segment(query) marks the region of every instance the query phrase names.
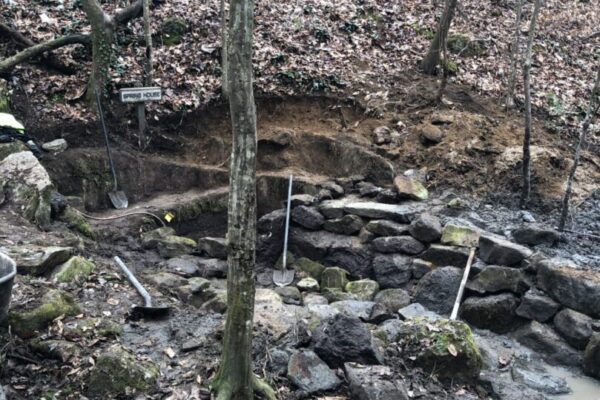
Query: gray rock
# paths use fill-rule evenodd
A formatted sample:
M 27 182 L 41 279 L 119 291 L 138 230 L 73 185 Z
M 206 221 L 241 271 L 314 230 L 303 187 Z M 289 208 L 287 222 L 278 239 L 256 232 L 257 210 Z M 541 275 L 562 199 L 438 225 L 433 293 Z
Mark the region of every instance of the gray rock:
M 388 312 L 394 314 L 398 312 L 398 310 L 410 304 L 410 294 L 405 290 L 396 288 L 394 289 L 386 289 L 381 291 L 375 296 L 374 301 L 384 306 Z
M 375 197 L 382 189 L 379 187 L 370 182 L 360 182 L 355 186 L 358 190 L 361 197 Z
M 528 248 L 498 237 L 486 235 L 481 235 L 479 241 L 479 257 L 488 264 L 512 266 L 518 263 L 532 255 L 532 251 Z
M 396 319 L 397 317 L 396 313 L 390 311 L 383 305 L 379 303 L 375 303 L 375 304 L 368 319 L 365 321 L 374 324 L 380 324 L 385 321 L 392 319 Z
M 401 197 L 397 191 L 392 189 L 382 189 L 376 196 L 376 201 L 380 203 L 391 204 L 396 204 L 402 201 Z
M 141 244 L 144 249 L 155 249 L 157 246 L 160 240 L 172 235 L 175 235 L 175 230 L 170 227 L 161 227 L 141 234 Z
M 342 313 L 346 315 L 358 317 L 362 320 L 368 320 L 372 312 L 375 303 L 371 301 L 347 300 L 331 302 L 330 306 Z
M 418 303 L 413 303 L 409 305 L 398 310 L 399 315 L 404 319 L 406 319 L 418 317 L 422 317 L 433 320 L 437 320 L 442 318 L 440 315 L 427 309 Z
M 379 145 L 387 144 L 391 143 L 392 140 L 391 135 L 391 130 L 389 127 L 385 126 L 380 126 L 378 127 L 377 127 L 373 130 L 372 137 L 374 144 Z
M 403 381 L 397 379 L 397 375 L 393 373 L 390 367 L 384 366 L 365 366 L 354 363 L 345 363 L 344 368 L 345 374 L 350 386 L 350 390 L 352 398 L 358 400 L 408 400 L 409 398 Z
M 400 287 L 409 281 L 411 277 L 411 269 L 412 261 L 409 257 L 395 254 L 391 255 L 378 255 L 373 258 L 373 272 L 375 279 L 379 284 L 381 289 L 394 288 Z
M 462 270 L 454 267 L 441 267 L 425 275 L 419 282 L 415 290 L 414 301 L 421 304 L 431 310 L 443 315 L 449 315 L 452 310 L 453 306 L 462 276 Z
M 593 319 L 588 316 L 570 309 L 563 309 L 555 315 L 553 322 L 556 330 L 570 345 L 577 349 L 581 350 L 585 349 L 593 333 L 592 328 Z
M 460 310 L 461 317 L 470 324 L 481 329 L 488 329 L 497 333 L 505 333 L 511 331 L 520 324 L 521 320 L 515 313 L 519 301 L 517 297 L 510 293 L 504 293 L 485 297 L 468 297 L 462 304 Z
M 305 292 L 303 295 L 303 304 L 308 307 L 310 305 L 328 305 L 329 301 L 323 296 L 319 294 L 310 292 Z
M 283 234 L 284 227 L 286 215 L 286 209 L 278 209 L 262 216 L 257 222 L 257 231 L 260 233 L 269 233 L 277 236 Z
M 336 218 L 341 218 L 344 214 L 344 209 L 345 205 L 349 203 L 354 201 L 355 199 L 351 197 L 347 197 L 342 199 L 334 200 L 326 200 L 321 203 L 318 207 L 320 212 L 327 218 L 331 219 Z
M 310 231 L 296 227 L 290 229 L 290 251 L 295 254 L 303 256 L 315 261 L 321 261 L 325 259 L 330 248 L 334 247 L 338 248 L 352 246 L 354 238 L 348 236 L 336 234 L 324 231 Z M 281 244 L 279 244 L 279 251 L 281 251 Z
M 296 285 L 299 290 L 305 292 L 317 292 L 320 290 L 320 286 L 318 281 L 314 278 L 310 277 L 306 277 L 306 278 L 301 279 Z
M 280 295 L 284 303 L 288 304 L 297 305 L 302 305 L 302 296 L 298 288 L 293 286 L 287 286 L 285 287 L 278 287 L 273 290 Z
M 409 232 L 416 239 L 422 242 L 429 243 L 436 242 L 441 238 L 442 232 L 442 227 L 439 219 L 431 214 L 424 213 L 411 222 Z
M 395 204 L 385 204 L 374 202 L 356 202 L 354 203 L 349 203 L 344 206 L 344 211 L 349 214 L 354 214 L 363 217 L 374 219 L 387 219 L 403 223 L 410 223 L 414 217 L 424 209 L 425 205 L 415 202 L 407 202 L 399 205 Z
M 379 291 L 379 285 L 377 282 L 370 279 L 361 279 L 354 281 L 348 282 L 345 287 L 345 291 L 353 296 L 358 300 L 367 301 L 372 301 L 374 297 Z
M 331 245 L 324 260 L 326 264 L 338 266 L 348 271 L 352 277 L 360 279 L 372 276 L 372 264 L 371 260 L 372 256 L 367 246 L 362 243 L 357 237 L 350 237 L 350 241 L 346 242 L 336 242 Z
M 337 368 L 342 366 L 346 362 L 352 361 L 367 364 L 382 364 L 383 358 L 374 342 L 370 330 L 357 317 L 338 314 L 331 318 L 321 322 L 313 334 L 314 351 L 320 357 L 331 367 Z
M 521 400 L 525 399 L 530 400 L 548 400 L 548 397 L 536 390 L 530 388 L 520 383 L 516 382 L 507 374 L 499 375 L 498 371 L 484 371 L 479 374 L 478 383 L 480 388 L 484 388 L 490 398 L 505 400 Z
M 271 372 L 278 376 L 284 376 L 287 374 L 290 355 L 288 352 L 278 348 L 274 348 L 270 353 L 270 357 L 269 361 L 268 366 Z
M 326 220 L 323 225 L 323 229 L 335 233 L 346 235 L 354 235 L 360 231 L 364 224 L 361 218 L 355 215 L 347 215 L 336 219 Z
M 515 332 L 514 336 L 518 342 L 542 354 L 546 361 L 553 364 L 560 364 L 574 366 L 579 365 L 581 361 L 581 354 L 564 342 L 558 334 L 553 329 L 536 321 L 532 321 L 527 324 Z
M 376 236 L 375 234 L 367 230 L 363 227 L 360 231 L 358 236 L 361 243 L 370 243 Z
M 179 275 L 167 272 L 161 272 L 156 273 L 148 275 L 147 279 L 155 286 L 159 288 L 164 290 L 173 291 L 178 288 L 182 286 L 187 285 L 188 281 L 184 278 Z
M 345 194 L 343 187 L 334 182 L 327 181 L 319 184 L 321 188 L 329 191 L 334 199 L 336 199 L 341 197 Z
M 554 377 L 542 369 L 533 367 L 526 362 L 518 359 L 511 367 L 511 375 L 514 381 L 525 385 L 530 388 L 543 393 L 551 395 L 557 395 L 570 393 L 571 391 L 565 379 Z
M 60 153 L 64 151 L 68 148 L 68 144 L 66 140 L 63 138 L 59 138 L 61 139 L 56 139 L 42 144 L 42 149 L 52 153 L 56 154 Z
M 161 266 L 170 272 L 186 277 L 201 276 L 199 257 L 188 255 L 172 258 L 162 263 L 161 262 Z
M 491 265 L 484 269 L 471 281 L 467 283 L 466 287 L 471 290 L 481 294 L 488 293 L 494 293 L 504 291 L 510 291 L 514 293 L 521 294 L 525 292 L 529 288 L 530 284 L 526 279 L 522 271 L 514 268 Z
M 291 211 L 291 217 L 292 221 L 307 229 L 316 230 L 321 228 L 325 220 L 322 214 L 321 214 L 316 207 L 298 206 Z
M 600 380 L 600 333 L 595 333 L 590 340 L 585 350 L 583 360 L 583 369 L 586 374 L 594 377 Z
M 552 245 L 558 241 L 560 237 L 556 230 L 538 224 L 525 224 L 511 232 L 513 237 L 517 243 L 533 246 L 543 244 Z
M 469 249 L 463 247 L 447 246 L 432 244 L 428 249 L 419 256 L 419 258 L 432 263 L 437 266 L 452 266 L 460 268 L 465 268 L 469 255 Z
M 183 255 L 189 254 L 195 251 L 197 247 L 197 243 L 192 239 L 185 237 L 172 235 L 161 238 L 159 238 L 157 244 L 156 248 L 160 256 L 166 259 L 177 257 Z
M 289 359 L 288 368 L 288 377 L 293 384 L 303 391 L 309 394 L 332 390 L 336 389 L 341 383 L 340 379 L 336 375 L 313 351 L 309 350 L 293 353 Z
M 385 321 L 375 329 L 373 333 L 376 338 L 384 342 L 385 346 L 398 341 L 403 327 L 403 321 L 396 319 L 390 319 Z
M 532 288 L 524 294 L 521 300 L 521 303 L 516 310 L 516 314 L 522 317 L 540 322 L 545 322 L 551 319 L 556 313 L 560 307 L 560 304 L 556 302 L 542 292 L 534 288 Z
M 380 237 L 373 240 L 372 243 L 374 250 L 381 253 L 402 253 L 412 255 L 418 254 L 424 251 L 426 247 L 422 243 L 410 236 L 391 236 L 389 237 Z
M 431 262 L 419 259 L 414 259 L 411 266 L 412 274 L 413 277 L 417 279 L 421 278 L 426 274 L 434 269 L 434 265 Z
M 300 206 L 311 206 L 315 204 L 317 199 L 313 196 L 308 194 L 294 194 L 296 195 L 292 195 L 290 200 L 291 202 L 291 207 L 294 208 Z
M 398 193 L 401 198 L 405 199 L 405 198 L 422 201 L 427 200 L 428 196 L 428 191 L 421 182 L 421 181 L 412 177 L 403 175 L 397 175 L 393 181 L 394 187 Z
M 378 236 L 400 236 L 408 234 L 410 225 L 397 223 L 397 222 L 386 220 L 372 220 L 365 225 L 365 229 L 374 234 Z
M 198 264 L 200 271 L 200 275 L 205 278 L 220 278 L 218 279 L 226 278 L 227 274 L 228 266 L 227 261 L 222 260 L 213 258 L 209 259 L 203 258 L 197 258 Z
M 57 246 L 46 247 L 34 245 L 18 245 L 20 246 L 8 247 L 1 249 L 16 262 L 18 274 L 42 275 L 51 272 L 57 266 L 69 260 L 74 252 L 74 248 L 70 247 L 55 247 Z
M 198 249 L 201 253 L 209 258 L 227 259 L 227 241 L 225 238 L 209 237 L 205 237 L 198 240 Z
M 537 285 L 558 302 L 570 308 L 596 318 L 600 318 L 600 272 L 595 270 L 582 270 L 575 267 L 568 261 L 557 259 L 551 260 L 542 260 L 536 263 L 537 273 Z

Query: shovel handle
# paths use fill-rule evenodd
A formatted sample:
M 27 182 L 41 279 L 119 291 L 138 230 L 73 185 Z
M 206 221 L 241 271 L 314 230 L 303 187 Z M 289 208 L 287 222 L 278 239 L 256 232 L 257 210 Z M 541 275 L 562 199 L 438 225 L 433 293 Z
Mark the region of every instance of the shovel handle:
M 100 96 L 97 89 L 95 93 L 97 106 L 101 123 L 106 144 L 107 154 L 112 175 L 114 184 L 114 191 L 117 191 L 118 186 L 117 177 L 112 157 L 110 149 L 109 140 L 107 131 L 104 119 Z
M 287 251 L 288 247 L 289 225 L 290 219 L 291 201 L 292 189 L 293 179 L 293 175 L 290 174 L 289 178 L 288 193 L 287 199 L 286 216 L 285 227 L 284 240 L 284 244 L 282 270 L 285 271 L 287 266 Z
M 152 307 L 152 300 L 149 294 L 133 274 L 127 267 L 121 259 L 117 255 L 114 258 L 115 261 L 129 281 L 143 298 L 145 303 L 145 307 Z

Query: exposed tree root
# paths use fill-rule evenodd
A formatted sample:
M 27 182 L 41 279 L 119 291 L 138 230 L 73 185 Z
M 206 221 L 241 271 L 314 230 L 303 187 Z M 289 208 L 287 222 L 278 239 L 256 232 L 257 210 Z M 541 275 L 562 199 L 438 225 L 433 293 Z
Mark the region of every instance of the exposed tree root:
M 216 377 L 211 384 L 211 390 L 216 394 L 215 399 L 218 400 L 251 400 L 249 399 L 242 399 L 234 396 L 232 389 L 232 385 L 227 380 L 220 377 Z M 259 395 L 268 400 L 277 400 L 276 393 L 274 389 L 263 380 L 253 375 L 251 379 L 254 393 Z

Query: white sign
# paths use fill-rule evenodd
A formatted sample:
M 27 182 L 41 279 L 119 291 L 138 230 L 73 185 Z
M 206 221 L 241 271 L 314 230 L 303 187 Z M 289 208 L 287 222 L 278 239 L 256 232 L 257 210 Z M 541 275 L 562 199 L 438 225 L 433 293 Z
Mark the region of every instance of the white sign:
M 138 102 L 154 101 L 161 100 L 162 96 L 162 92 L 160 87 L 141 87 L 137 88 L 132 88 L 120 89 L 120 95 L 121 101 L 125 103 Z

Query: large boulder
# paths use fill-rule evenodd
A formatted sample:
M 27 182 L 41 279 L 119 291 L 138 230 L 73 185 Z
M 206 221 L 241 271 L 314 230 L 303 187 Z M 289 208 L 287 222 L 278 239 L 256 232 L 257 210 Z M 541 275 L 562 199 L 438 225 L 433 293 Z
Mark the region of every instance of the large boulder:
M 27 219 L 35 223 L 42 228 L 47 228 L 51 221 L 51 206 L 50 204 L 51 194 L 54 190 L 51 180 L 46 170 L 32 153 L 28 151 L 24 151 L 11 154 L 0 160 L 0 177 L 2 177 L 4 189 L 8 189 L 10 194 L 9 198 L 13 206 Z
M 469 257 L 469 250 L 464 247 L 439 245 L 437 244 L 432 244 L 428 249 L 419 256 L 419 258 L 428 261 L 437 266 L 452 266 L 462 268 L 464 268 Z
M 368 218 L 373 219 L 387 219 L 402 223 L 410 223 L 415 217 L 415 216 L 425 209 L 425 205 L 417 203 L 391 204 L 384 204 L 376 202 L 357 202 L 346 204 L 343 209 L 346 213 Z
M 144 249 L 155 249 L 158 245 L 159 241 L 167 237 L 175 234 L 175 230 L 170 227 L 161 227 L 156 229 L 142 233 L 140 238 L 141 240 L 141 244 Z
M 494 293 L 504 291 L 510 291 L 514 293 L 521 294 L 528 290 L 530 285 L 522 271 L 514 268 L 490 265 L 481 271 L 472 281 L 468 282 L 466 287 L 470 290 L 477 292 L 481 294 L 488 293 Z
M 376 294 L 374 301 L 384 306 L 386 310 L 390 313 L 394 314 L 398 312 L 398 310 L 410 304 L 410 296 L 408 292 L 403 289 L 396 288 L 394 289 L 385 289 Z
M 431 310 L 443 315 L 449 315 L 452 310 L 460 284 L 462 277 L 462 270 L 454 267 L 441 267 L 426 274 L 419 282 L 415 290 L 414 301 L 422 305 Z
M 482 235 L 479 240 L 479 255 L 482 260 L 489 264 L 511 266 L 517 264 L 532 255 L 532 251 L 526 247 L 495 236 Z
M 411 279 L 412 269 L 412 260 L 406 256 L 395 254 L 376 255 L 373 260 L 373 272 L 375 280 L 377 281 L 382 289 L 393 288 L 398 288 L 405 284 Z
M 522 317 L 540 322 L 545 322 L 551 319 L 556 313 L 560 307 L 560 304 L 556 302 L 542 292 L 534 288 L 532 288 L 525 293 L 521 299 L 521 302 L 519 306 L 516 310 L 516 314 Z
M 443 319 L 433 321 L 425 318 L 416 318 L 405 320 L 399 333 L 399 344 L 403 351 L 404 357 L 413 360 L 415 365 L 422 368 L 427 372 L 435 373 L 442 379 L 449 379 L 464 381 L 470 381 L 477 378 L 482 367 L 483 363 L 480 352 L 474 341 L 473 335 L 468 325 L 462 322 Z
M 364 225 L 364 223 L 361 218 L 355 215 L 345 215 L 344 217 L 328 220 L 323 223 L 323 229 L 335 233 L 346 235 L 352 235 L 356 234 L 361 230 Z
M 342 383 L 336 375 L 312 350 L 306 350 L 293 353 L 289 359 L 287 370 L 288 377 L 292 383 L 305 393 L 312 394 L 336 389 Z
M 76 256 L 70 258 L 67 262 L 61 265 L 54 275 L 57 282 L 64 283 L 72 283 L 70 282 L 82 283 L 92 273 L 95 268 L 94 263 L 80 256 Z
M 321 228 L 325 220 L 324 216 L 320 213 L 316 207 L 298 206 L 291 211 L 291 217 L 292 221 L 307 229 L 316 230 Z
M 314 351 L 320 357 L 330 366 L 334 368 L 342 367 L 344 363 L 352 361 L 364 364 L 382 364 L 383 358 L 376 346 L 370 331 L 365 324 L 356 317 L 343 314 L 338 314 L 330 318 L 325 320 L 320 323 L 313 334 Z
M 566 260 L 556 259 L 539 261 L 536 265 L 537 269 L 537 285 L 558 302 L 570 308 L 596 318 L 600 317 L 600 272 L 593 270 L 586 270 L 578 269 Z
M 577 349 L 581 350 L 585 349 L 593 333 L 592 329 L 593 319 L 586 315 L 570 309 L 563 309 L 555 315 L 553 322 L 556 330 L 570 345 Z
M 316 280 L 320 280 L 322 274 L 326 267 L 319 263 L 305 257 L 300 257 L 293 262 L 292 265 L 296 270 L 302 271 L 309 275 Z
M 520 319 L 515 313 L 519 301 L 517 297 L 510 293 L 504 293 L 486 297 L 470 297 L 465 300 L 461 306 L 460 311 L 461 317 L 470 324 L 478 328 L 484 329 L 488 329 L 497 333 L 505 333 L 511 331 L 520 323 Z
M 192 277 L 201 275 L 200 266 L 199 268 L 201 258 L 196 256 L 188 255 L 172 258 L 161 263 L 160 266 L 169 272 L 175 273 L 185 277 Z
M 403 381 L 399 379 L 393 372 L 390 367 L 384 366 L 367 366 L 354 363 L 345 363 L 344 368 L 345 374 L 349 384 L 352 399 L 359 400 L 408 400 L 409 397 Z
M 100 399 L 113 398 L 130 395 L 131 391 L 142 392 L 150 390 L 155 386 L 159 375 L 159 368 L 153 362 L 139 359 L 134 355 L 126 350 L 120 345 L 114 345 L 101 353 L 97 359 L 94 367 L 90 374 L 87 384 L 86 393 L 91 399 Z
M 400 236 L 408 234 L 410 225 L 405 224 L 401 224 L 393 221 L 381 219 L 379 220 L 373 220 L 369 222 L 365 225 L 365 229 L 370 232 L 378 236 Z
M 401 198 L 405 198 L 422 201 L 428 199 L 428 191 L 419 180 L 403 175 L 399 175 L 394 178 L 394 186 L 396 190 Z
M 375 251 L 382 253 L 400 253 L 412 255 L 418 254 L 424 251 L 426 247 L 422 243 L 410 236 L 392 236 L 390 237 L 380 237 L 373 240 L 372 245 Z
M 163 238 L 158 239 L 156 247 L 157 247 L 158 252 L 163 258 L 167 259 L 175 257 L 192 253 L 196 250 L 197 244 L 194 240 L 189 238 L 175 235 L 170 235 Z
M 424 213 L 411 222 L 409 230 L 411 235 L 416 239 L 422 242 L 429 243 L 435 242 L 439 240 L 442 234 L 442 227 L 439 218 L 430 214 Z
M 554 229 L 537 224 L 525 224 L 511 232 L 512 235 L 515 241 L 522 244 L 533 246 L 543 244 L 552 245 L 559 240 L 560 236 Z
M 514 334 L 515 338 L 522 344 L 542 354 L 545 360 L 553 364 L 559 364 L 575 366 L 580 364 L 582 355 L 562 340 L 560 336 L 551 328 L 547 325 L 535 321 L 531 321 L 519 329 Z
M 592 337 L 587 346 L 584 353 L 583 362 L 583 369 L 585 373 L 598 379 L 600 379 L 600 333 L 595 333 Z
M 227 247 L 227 241 L 225 238 L 213 237 L 205 237 L 198 240 L 198 250 L 204 255 L 209 258 L 227 259 L 228 252 Z
M 55 247 L 57 246 L 46 247 L 35 245 L 20 245 L 3 249 L 15 262 L 17 266 L 17 271 L 21 274 L 43 275 L 52 271 L 57 266 L 69 260 L 74 251 L 73 247 Z
M 331 246 L 328 251 L 324 263 L 331 265 L 338 266 L 348 271 L 352 277 L 360 279 L 370 277 L 372 274 L 372 268 L 371 261 L 372 255 L 367 246 L 357 237 L 351 237 L 351 240 L 347 243 L 337 243 Z

